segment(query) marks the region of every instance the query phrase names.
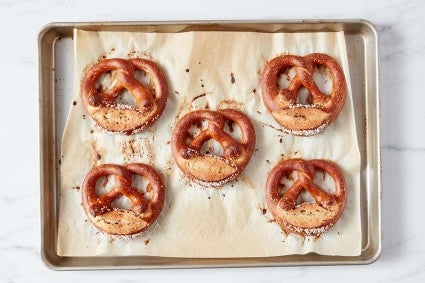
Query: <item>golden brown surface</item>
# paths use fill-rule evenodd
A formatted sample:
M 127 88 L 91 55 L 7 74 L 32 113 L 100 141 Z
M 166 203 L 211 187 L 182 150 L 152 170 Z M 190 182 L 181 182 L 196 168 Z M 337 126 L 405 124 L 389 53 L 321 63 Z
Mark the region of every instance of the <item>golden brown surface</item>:
M 89 219 L 99 230 L 112 235 L 130 235 L 142 232 L 152 224 L 160 214 L 164 203 L 165 193 L 163 182 L 161 176 L 151 167 L 147 165 L 139 163 L 134 163 L 122 166 L 111 164 L 105 164 L 95 167 L 88 173 L 83 182 L 82 187 L 82 201 L 84 209 Z M 104 195 L 100 196 L 96 193 L 96 183 L 100 177 L 113 175 L 115 183 L 115 187 Z M 150 198 L 146 199 L 142 193 L 132 186 L 132 179 L 134 173 L 142 176 L 148 180 L 149 184 L 147 188 L 149 188 Z M 132 204 L 131 209 L 116 208 L 112 207 L 112 202 L 122 195 L 127 197 Z
M 303 136 L 309 136 L 317 134 L 323 130 L 328 126 L 336 119 L 343 107 L 346 99 L 346 83 L 343 71 L 337 62 L 331 57 L 325 54 L 318 53 L 314 53 L 304 57 L 291 55 L 285 55 L 272 59 L 264 68 L 261 79 L 263 100 L 268 110 L 279 124 L 283 127 L 286 132 L 296 135 Z M 313 80 L 314 68 L 317 66 L 325 66 L 330 72 L 332 76 L 332 90 L 329 96 L 321 92 Z M 297 73 L 287 88 L 281 89 L 278 83 L 281 73 L 291 67 L 295 67 Z M 310 94 L 310 104 L 301 104 L 297 103 L 298 92 L 302 87 L 306 88 Z
M 256 137 L 254 128 L 248 117 L 240 111 L 233 109 L 223 109 L 217 111 L 203 110 L 199 110 L 188 113 L 178 122 L 173 132 L 171 141 L 173 156 L 181 170 L 193 180 L 206 186 L 216 187 L 234 179 L 242 172 L 252 156 L 254 150 Z M 223 155 L 219 156 L 207 154 L 201 154 L 201 149 L 204 143 L 210 139 L 214 139 L 220 144 L 223 150 Z M 237 141 L 223 130 L 227 121 L 235 122 L 240 127 L 242 136 L 240 141 Z M 189 128 L 203 120 L 208 121 L 208 127 L 200 132 L 196 137 L 190 137 Z M 187 139 L 192 139 L 189 143 Z
M 336 164 L 330 161 L 317 159 L 308 161 L 303 159 L 288 159 L 280 162 L 273 168 L 268 177 L 266 187 L 266 198 L 268 207 L 276 220 L 286 232 L 293 233 L 305 236 L 318 236 L 328 230 L 338 221 L 344 210 L 346 202 L 346 184 L 345 179 L 341 170 Z M 328 194 L 316 185 L 313 181 L 316 171 L 322 171 L 330 175 L 333 179 L 335 183 L 335 195 Z M 283 175 L 294 171 L 298 171 L 298 179 L 282 195 L 279 191 L 280 183 Z M 297 200 L 304 189 L 315 199 L 315 203 L 302 203 L 297 205 Z
M 142 131 L 154 123 L 161 115 L 165 107 L 168 94 L 168 88 L 165 76 L 157 64 L 149 60 L 137 58 L 127 60 L 115 58 L 116 59 L 105 59 L 97 63 L 88 70 L 81 87 L 81 97 L 86 109 L 90 116 L 98 125 L 107 130 L 113 132 L 120 132 L 126 134 L 131 134 Z M 115 78 L 117 82 L 111 89 L 105 92 L 96 89 L 96 83 L 103 74 L 113 70 L 117 70 Z M 135 107 L 128 105 L 117 104 L 116 99 L 121 95 L 124 90 L 128 90 L 135 100 Z M 152 82 L 153 94 L 150 89 L 135 78 L 135 70 L 141 70 L 145 72 Z

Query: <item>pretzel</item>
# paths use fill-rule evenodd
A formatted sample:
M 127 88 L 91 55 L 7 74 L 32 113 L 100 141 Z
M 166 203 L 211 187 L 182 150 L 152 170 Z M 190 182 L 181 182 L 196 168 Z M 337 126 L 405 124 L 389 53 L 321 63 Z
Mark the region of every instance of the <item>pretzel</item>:
M 232 109 L 223 109 L 217 111 L 203 110 L 199 110 L 191 112 L 185 115 L 176 125 L 172 135 L 172 151 L 174 158 L 180 169 L 194 181 L 206 187 L 219 187 L 226 183 L 235 179 L 244 169 L 248 163 L 254 151 L 256 137 L 253 125 L 247 116 L 238 110 Z M 223 150 L 223 155 L 219 156 L 210 154 L 201 154 L 202 145 L 209 139 L 213 139 L 220 143 Z M 228 134 L 224 130 L 226 121 L 232 121 L 237 123 L 241 130 L 242 136 L 240 141 L 236 141 Z M 208 127 L 200 132 L 200 134 L 193 138 L 188 131 L 191 126 L 201 123 L 202 120 L 208 120 Z
M 264 103 L 268 110 L 277 122 L 282 126 L 284 131 L 291 134 L 301 136 L 309 136 L 317 134 L 322 131 L 335 120 L 343 108 L 346 98 L 346 81 L 342 70 L 338 63 L 331 57 L 327 55 L 319 53 L 315 53 L 303 57 L 291 55 L 285 55 L 275 58 L 266 64 L 262 74 L 262 94 Z M 329 96 L 319 90 L 313 79 L 314 67 L 320 65 L 325 66 L 330 72 L 332 76 L 332 90 Z M 279 89 L 278 82 L 281 73 L 286 69 L 294 66 L 297 72 L 287 88 Z M 297 98 L 298 92 L 302 87 L 306 88 L 310 94 L 309 99 L 311 104 L 297 104 Z
M 106 164 L 95 167 L 88 173 L 83 182 L 82 187 L 82 202 L 85 212 L 90 220 L 99 230 L 112 235 L 132 235 L 140 233 L 146 229 L 156 220 L 162 209 L 164 202 L 165 194 L 163 182 L 161 176 L 151 167 L 147 165 L 139 163 L 133 163 L 125 166 L 121 166 L 112 164 Z M 115 185 L 113 189 L 100 197 L 96 192 L 96 183 L 102 176 L 114 175 Z M 148 180 L 149 184 L 145 190 L 150 193 L 149 201 L 145 198 L 144 194 L 132 186 L 132 180 L 133 174 L 141 175 Z M 128 198 L 132 204 L 132 209 L 114 208 L 112 202 L 120 196 L 124 196 Z
M 346 202 L 346 184 L 344 176 L 340 168 L 334 163 L 330 161 L 318 159 L 308 161 L 301 159 L 291 159 L 279 162 L 272 170 L 268 176 L 266 186 L 266 195 L 267 205 L 273 215 L 284 231 L 304 236 L 318 236 L 330 229 L 338 221 L 344 210 Z M 313 182 L 316 171 L 322 171 L 330 175 L 333 179 L 335 183 L 335 194 L 333 195 L 326 193 Z M 279 186 L 283 175 L 293 171 L 298 171 L 298 179 L 281 196 Z M 315 203 L 302 203 L 297 205 L 297 200 L 304 188 L 315 199 Z
M 164 75 L 160 68 L 153 62 L 145 59 L 135 58 L 127 60 L 116 58 L 114 59 L 106 59 L 97 63 L 88 70 L 81 87 L 81 97 L 87 111 L 90 116 L 98 125 L 107 130 L 113 132 L 119 132 L 130 135 L 142 131 L 154 123 L 161 115 L 165 107 L 168 94 L 168 86 Z M 113 70 L 117 70 L 115 78 L 117 82 L 110 90 L 103 92 L 96 89 L 96 83 L 104 73 Z M 135 70 L 143 70 L 150 79 L 153 88 L 155 93 L 151 93 L 150 89 L 135 78 Z M 117 104 L 116 100 L 125 89 L 135 98 L 135 106 L 121 104 Z

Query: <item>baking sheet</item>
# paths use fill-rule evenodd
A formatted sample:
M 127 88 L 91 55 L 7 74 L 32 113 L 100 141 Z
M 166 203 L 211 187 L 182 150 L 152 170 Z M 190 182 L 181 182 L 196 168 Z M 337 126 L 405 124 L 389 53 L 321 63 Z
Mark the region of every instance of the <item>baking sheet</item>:
M 184 257 L 243 257 L 280 255 L 312 252 L 335 255 L 360 255 L 361 237 L 359 203 L 359 174 L 360 162 L 355 129 L 350 87 L 346 104 L 338 119 L 319 136 L 304 138 L 289 136 L 275 129 L 278 125 L 267 112 L 262 104 L 259 86 L 259 73 L 268 59 L 286 52 L 302 55 L 314 52 L 323 52 L 335 57 L 342 65 L 348 81 L 349 76 L 343 33 L 268 34 L 264 33 L 196 32 L 171 34 L 139 33 L 91 33 L 78 31 L 75 37 L 76 46 L 74 106 L 72 106 L 63 141 L 62 173 L 58 241 L 58 254 L 70 256 L 109 255 L 150 255 Z M 79 84 L 84 68 L 104 55 L 108 57 L 121 57 L 134 56 L 147 57 L 159 62 L 166 72 L 170 88 L 170 95 L 165 113 L 149 131 L 131 137 L 110 135 L 94 127 L 82 107 L 78 94 Z M 191 184 L 184 178 L 171 157 L 167 139 L 177 118 L 190 110 L 204 107 L 207 102 L 211 109 L 230 107 L 240 108 L 248 113 L 256 128 L 258 149 L 239 180 L 221 189 L 203 189 Z M 282 156 L 286 157 L 323 158 L 337 161 L 345 173 L 348 185 L 348 198 L 346 210 L 336 226 L 318 239 L 283 235 L 268 211 L 263 215 L 265 206 L 264 185 L 267 174 Z M 80 205 L 81 197 L 78 187 L 91 166 L 108 162 L 124 163 L 138 161 L 152 164 L 163 173 L 167 187 L 167 198 L 165 208 L 156 224 L 141 236 L 130 241 L 112 240 L 100 233 L 88 222 Z M 130 143 L 141 150 L 135 154 L 123 154 Z M 75 160 L 79 160 L 79 167 L 75 168 Z

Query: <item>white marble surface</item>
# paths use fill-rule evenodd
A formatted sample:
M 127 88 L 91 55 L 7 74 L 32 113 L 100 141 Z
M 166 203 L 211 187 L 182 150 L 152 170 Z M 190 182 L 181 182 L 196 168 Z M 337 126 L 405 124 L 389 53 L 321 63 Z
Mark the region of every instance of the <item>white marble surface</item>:
M 325 281 L 359 281 L 384 282 L 388 281 L 425 282 L 425 233 L 424 216 L 425 184 L 421 181 L 425 172 L 425 133 L 423 124 L 425 120 L 424 66 L 425 60 L 425 1 L 374 0 L 338 1 L 293 1 L 289 4 L 284 1 L 215 1 L 211 0 L 134 2 L 120 1 L 56 1 L 0 0 L 0 88 L 3 107 L 0 111 L 1 165 L 1 177 L 4 181 L 0 193 L 0 214 L 3 219 L 0 226 L 0 282 L 58 282 L 95 280 L 123 282 L 152 281 L 171 279 L 178 282 L 200 281 L 219 282 L 237 281 L 252 282 L 272 282 L 294 280 L 298 282 Z M 383 180 L 384 189 L 383 208 L 384 228 L 384 247 L 380 259 L 371 265 L 363 266 L 223 269 L 140 271 L 54 272 L 46 268 L 40 259 L 39 196 L 38 100 L 37 35 L 42 26 L 52 21 L 156 20 L 231 19 L 294 19 L 298 18 L 365 18 L 375 23 L 379 32 L 381 81 Z

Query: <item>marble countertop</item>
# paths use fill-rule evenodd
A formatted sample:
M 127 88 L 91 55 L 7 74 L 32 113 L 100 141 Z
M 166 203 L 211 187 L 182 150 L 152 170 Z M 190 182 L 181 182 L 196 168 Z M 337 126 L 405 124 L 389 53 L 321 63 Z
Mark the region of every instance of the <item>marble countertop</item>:
M 0 0 L 0 75 L 2 86 L 3 108 L 0 112 L 1 138 L 0 156 L 2 156 L 1 175 L 5 182 L 0 192 L 0 214 L 3 218 L 0 230 L 0 282 L 47 282 L 87 280 L 96 280 L 120 282 L 154 282 L 171 278 L 176 282 L 200 281 L 219 282 L 241 281 L 246 282 L 270 282 L 294 280 L 298 282 L 326 281 L 350 281 L 385 282 L 390 281 L 425 282 L 425 233 L 423 201 L 425 197 L 424 183 L 420 182 L 425 172 L 425 133 L 423 124 L 425 120 L 424 68 L 425 56 L 425 2 L 421 0 L 410 1 L 404 0 L 362 0 L 347 2 L 335 1 L 294 1 L 289 4 L 282 1 L 249 1 L 198 1 L 133 1 L 76 1 L 60 0 L 56 1 Z M 379 39 L 383 180 L 383 226 L 384 242 L 382 255 L 374 264 L 363 266 L 297 267 L 285 268 L 213 269 L 183 270 L 107 271 L 85 272 L 81 271 L 57 272 L 49 270 L 42 262 L 40 256 L 39 176 L 38 75 L 37 63 L 38 57 L 37 37 L 40 30 L 47 23 L 58 21 L 62 22 L 83 21 L 173 20 L 232 19 L 236 20 L 257 19 L 300 19 L 367 19 L 376 25 L 379 35 Z

